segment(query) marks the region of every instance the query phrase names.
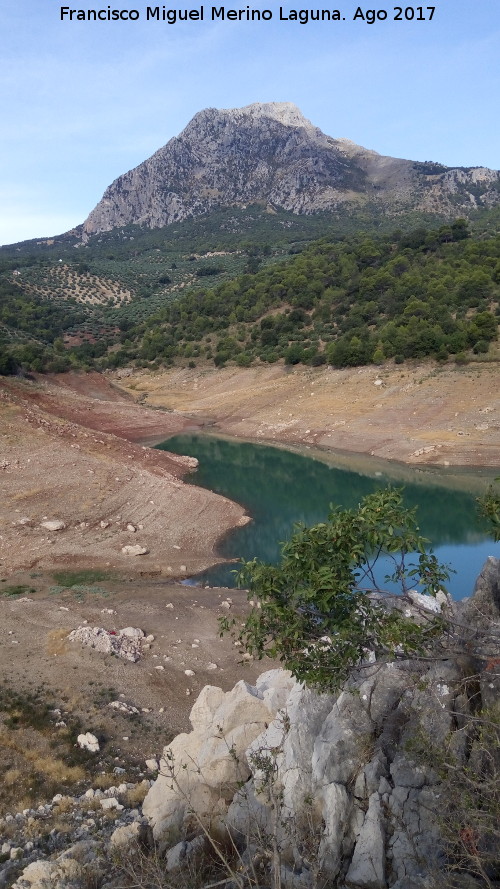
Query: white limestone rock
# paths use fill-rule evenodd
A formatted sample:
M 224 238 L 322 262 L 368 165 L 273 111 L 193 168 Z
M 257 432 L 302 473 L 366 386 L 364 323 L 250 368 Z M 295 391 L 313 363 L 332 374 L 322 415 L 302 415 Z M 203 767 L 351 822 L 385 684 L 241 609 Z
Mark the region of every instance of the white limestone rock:
M 138 842 L 141 834 L 141 824 L 136 821 L 129 824 L 118 827 L 112 834 L 110 838 L 110 845 L 111 849 L 126 849 L 130 852 Z
M 160 764 L 160 774 L 144 800 L 143 812 L 152 825 L 155 838 L 160 841 L 170 832 L 180 831 L 189 807 L 193 807 L 204 821 L 212 823 L 224 813 L 240 782 L 247 779 L 251 772 L 244 752 L 274 716 L 264 698 L 264 693 L 271 685 L 264 683 L 261 689 L 242 680 L 228 693 L 210 686 L 203 689 L 191 712 L 193 731 L 176 737 L 164 751 Z
M 118 631 L 109 631 L 101 627 L 90 627 L 85 625 L 76 628 L 68 636 L 69 641 L 74 641 L 90 647 L 104 654 L 111 654 L 132 662 L 137 662 L 142 655 L 142 645 L 144 638 L 144 632 L 139 628 L 127 627 Z
M 224 698 L 224 691 L 219 687 L 207 685 L 202 689 L 191 710 L 189 718 L 194 731 L 203 732 L 207 731 L 212 724 L 215 713 L 221 704 Z
M 102 808 L 107 811 L 111 810 L 122 811 L 124 810 L 124 806 L 114 797 L 108 797 L 100 800 L 100 804 Z
M 41 523 L 40 526 L 46 530 L 53 532 L 64 530 L 66 527 L 65 523 L 61 520 L 48 520 Z
M 409 590 L 408 596 L 415 606 L 429 612 L 437 614 L 441 613 L 442 609 L 440 601 L 434 597 L 422 594 L 415 590 Z
M 81 748 L 93 753 L 98 752 L 100 748 L 98 739 L 95 735 L 90 732 L 80 734 L 77 738 L 77 742 L 80 747 Z
M 135 556 L 139 556 L 149 554 L 149 549 L 138 544 L 134 545 L 127 545 L 123 546 L 121 552 L 126 555 Z
M 63 860 L 49 861 L 37 860 L 28 865 L 13 885 L 11 889 L 80 889 L 82 880 L 84 876 L 84 867 L 74 859 L 68 858 Z
M 360 889 L 386 889 L 385 858 L 385 837 L 384 818 L 378 793 L 374 793 L 370 796 L 368 810 L 356 842 L 352 859 L 346 878 L 347 883 L 356 886 Z

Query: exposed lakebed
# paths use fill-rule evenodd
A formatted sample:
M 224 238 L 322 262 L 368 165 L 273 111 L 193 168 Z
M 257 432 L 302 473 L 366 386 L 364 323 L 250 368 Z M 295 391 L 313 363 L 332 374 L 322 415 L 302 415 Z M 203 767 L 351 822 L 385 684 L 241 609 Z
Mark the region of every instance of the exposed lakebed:
M 454 568 L 448 587 L 457 600 L 471 594 L 475 579 L 488 555 L 498 555 L 499 546 L 488 537 L 487 528 L 477 516 L 476 497 L 487 485 L 494 473 L 476 475 L 400 466 L 357 458 L 339 458 L 340 465 L 333 465 L 334 456 L 325 454 L 320 459 L 276 447 L 224 439 L 209 435 L 177 435 L 157 447 L 161 449 L 198 458 L 199 466 L 188 481 L 224 495 L 244 506 L 254 521 L 233 531 L 224 538 L 218 550 L 222 558 L 258 558 L 267 562 L 278 562 L 281 543 L 291 535 L 295 521 L 309 525 L 326 519 L 330 506 L 353 507 L 367 494 L 386 485 L 404 486 L 404 499 L 408 507 L 417 507 L 419 526 L 440 560 Z M 234 565 L 222 564 L 214 567 L 196 578 L 196 582 L 214 585 L 235 586 Z

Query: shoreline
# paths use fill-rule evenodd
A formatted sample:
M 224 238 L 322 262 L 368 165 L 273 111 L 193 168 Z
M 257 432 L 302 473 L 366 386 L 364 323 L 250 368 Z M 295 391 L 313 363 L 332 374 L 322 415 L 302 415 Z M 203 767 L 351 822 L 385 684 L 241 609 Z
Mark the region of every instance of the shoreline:
M 210 367 L 178 368 L 160 372 L 140 371 L 121 377 L 119 371 L 113 374 L 113 387 L 165 417 L 182 419 L 185 433 L 198 433 L 288 448 L 339 466 L 373 467 L 380 460 L 380 472 L 404 475 L 405 468 L 435 469 L 451 474 L 455 471 L 493 477 L 500 472 L 500 374 L 496 365 L 480 364 L 463 368 L 433 366 L 429 364 L 407 367 L 389 366 L 382 368 L 367 367 L 339 370 L 319 368 L 287 368 L 282 365 L 214 369 Z M 149 446 L 161 443 L 165 438 L 153 434 L 143 439 Z
M 482 493 L 500 469 L 500 400 L 495 370 L 489 366 L 467 372 L 436 372 L 428 366 L 401 370 L 365 368 L 343 371 L 270 367 L 245 369 L 174 369 L 166 373 L 111 374 L 71 374 L 37 377 L 33 382 L 5 379 L 0 391 L 0 418 L 3 427 L 5 500 L 0 530 L 4 537 L 4 551 L 0 566 L 6 572 L 64 567 L 73 564 L 110 568 L 142 577 L 184 578 L 226 561 L 216 554 L 224 534 L 249 520 L 242 505 L 189 482 L 194 461 L 153 448 L 177 434 L 198 434 L 286 449 L 330 465 L 370 476 L 381 474 L 396 485 L 411 481 Z M 458 436 L 444 441 L 438 438 L 461 402 Z M 62 519 L 65 531 L 47 536 L 40 524 L 47 518 Z M 124 554 L 126 548 L 137 543 L 149 551 L 136 559 Z M 411 406 L 415 420 L 410 431 L 405 427 Z M 416 428 L 422 433 L 415 458 Z
M 374 477 L 382 475 L 398 480 L 403 484 L 407 482 L 418 483 L 420 474 L 422 480 L 428 482 L 430 478 L 439 486 L 471 491 L 484 489 L 483 482 L 492 483 L 500 472 L 500 467 L 473 465 L 454 465 L 446 466 L 430 463 L 417 465 L 394 459 L 390 460 L 354 451 L 286 442 L 273 439 L 237 436 L 221 431 L 211 423 L 210 427 L 199 426 L 191 429 L 186 429 L 172 437 L 196 435 L 216 438 L 230 442 L 265 446 L 288 451 L 326 464 L 335 468 L 349 470 L 368 477 Z M 162 439 L 154 444 L 144 445 L 155 447 L 170 439 Z M 468 481 L 472 484 L 463 484 Z

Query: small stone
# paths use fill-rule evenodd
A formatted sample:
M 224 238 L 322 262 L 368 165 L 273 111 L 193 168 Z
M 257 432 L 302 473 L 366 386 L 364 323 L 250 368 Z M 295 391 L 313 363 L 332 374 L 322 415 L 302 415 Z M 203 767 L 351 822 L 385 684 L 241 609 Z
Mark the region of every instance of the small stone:
M 40 527 L 53 532 L 57 531 L 64 530 L 66 526 L 62 520 L 49 520 L 41 523 Z
M 149 550 L 145 547 L 143 547 L 138 544 L 134 545 L 127 545 L 121 548 L 122 553 L 127 555 L 136 556 L 144 555 L 149 553 Z
M 121 805 L 115 797 L 111 797 L 99 801 L 101 806 L 105 810 L 111 810 L 113 809 L 119 811 L 123 811 L 124 807 L 125 806 Z

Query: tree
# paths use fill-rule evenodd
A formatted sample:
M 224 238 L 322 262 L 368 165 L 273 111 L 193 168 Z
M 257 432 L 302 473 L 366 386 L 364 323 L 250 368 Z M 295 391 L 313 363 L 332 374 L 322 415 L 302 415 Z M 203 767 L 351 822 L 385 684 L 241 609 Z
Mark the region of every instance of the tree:
M 398 654 L 422 653 L 433 636 L 442 631 L 441 619 L 428 616 L 420 623 L 405 616 L 402 606 L 411 585 L 419 585 L 427 595 L 435 596 L 448 578 L 448 572 L 425 547 L 427 542 L 419 533 L 414 511 L 404 508 L 401 490 L 382 490 L 366 496 L 355 510 L 334 509 L 327 520 L 312 527 L 299 526 L 290 540 L 283 545 L 281 564 L 273 566 L 255 560 L 244 562 L 238 584 L 249 587 L 249 600 L 256 602 L 239 635 L 239 639 L 249 652 L 260 658 L 266 654 L 279 659 L 299 680 L 321 690 L 335 690 L 346 680 L 352 668 L 367 660 L 373 651 L 377 657 L 395 658 Z M 397 584 L 399 595 L 387 591 L 378 580 L 376 566 L 384 556 L 391 563 L 393 573 L 384 580 Z M 229 622 L 223 621 L 222 631 L 229 629 Z

